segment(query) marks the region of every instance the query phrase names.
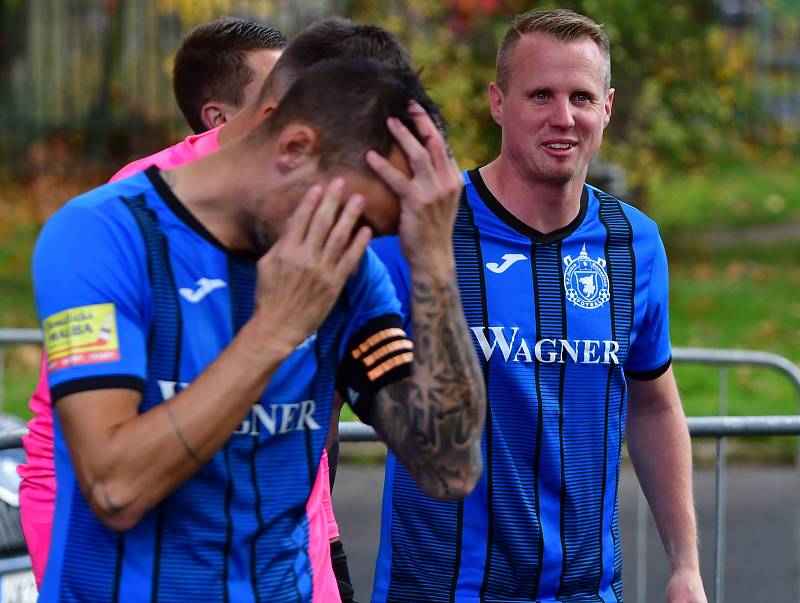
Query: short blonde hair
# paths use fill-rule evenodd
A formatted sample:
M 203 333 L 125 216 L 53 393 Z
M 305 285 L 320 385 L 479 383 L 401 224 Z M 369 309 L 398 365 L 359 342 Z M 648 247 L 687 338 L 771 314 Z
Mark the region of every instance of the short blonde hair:
M 507 91 L 510 77 L 510 62 L 513 50 L 524 34 L 539 33 L 548 35 L 556 39 L 569 42 L 587 37 L 594 41 L 607 61 L 606 74 L 606 88 L 611 85 L 610 42 L 602 26 L 585 16 L 568 9 L 545 10 L 535 9 L 516 16 L 512 25 L 505 33 L 498 48 L 496 64 L 496 81 L 501 90 Z

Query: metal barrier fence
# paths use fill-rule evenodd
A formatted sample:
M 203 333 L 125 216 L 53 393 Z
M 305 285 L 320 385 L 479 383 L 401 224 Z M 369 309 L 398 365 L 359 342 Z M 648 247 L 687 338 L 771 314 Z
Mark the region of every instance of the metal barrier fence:
M 727 416 L 729 366 L 756 366 L 773 368 L 784 374 L 795 387 L 800 405 L 800 368 L 789 360 L 776 354 L 758 351 L 687 348 L 673 348 L 673 360 L 677 363 L 711 364 L 719 367 L 719 417 L 691 417 L 687 419 L 690 435 L 694 437 L 712 437 L 716 439 L 715 490 L 715 517 L 714 584 L 712 601 L 724 603 L 724 573 L 726 501 L 725 493 L 727 465 L 726 458 L 728 437 L 741 436 L 800 436 L 800 416 Z M 638 506 L 637 529 L 636 602 L 646 603 L 647 583 L 647 506 L 644 496 L 640 493 Z M 42 344 L 41 332 L 36 329 L 0 329 L 0 411 L 3 407 L 4 350 L 7 346 L 25 344 Z M 373 428 L 360 423 L 344 422 L 339 425 L 340 440 L 346 442 L 377 441 Z M 0 449 L 19 447 L 26 430 L 16 430 L 0 433 Z M 20 563 L 18 559 L 11 566 L 0 562 L 0 575 L 12 571 L 19 571 Z M 800 472 L 800 443 L 795 461 Z M 794 586 L 800 595 L 800 582 Z M 800 555 L 800 541 L 797 550 Z

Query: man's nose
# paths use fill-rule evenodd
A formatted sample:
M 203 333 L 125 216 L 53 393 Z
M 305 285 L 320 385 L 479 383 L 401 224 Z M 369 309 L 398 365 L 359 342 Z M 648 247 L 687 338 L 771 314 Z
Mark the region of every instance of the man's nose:
M 556 98 L 551 105 L 551 111 L 549 117 L 549 121 L 551 126 L 561 129 L 568 129 L 575 125 L 572 103 L 569 98 Z

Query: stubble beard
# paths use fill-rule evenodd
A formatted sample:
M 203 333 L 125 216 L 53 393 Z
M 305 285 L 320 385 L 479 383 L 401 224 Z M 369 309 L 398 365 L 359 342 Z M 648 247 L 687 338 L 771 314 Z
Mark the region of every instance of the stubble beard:
M 534 164 L 532 172 L 536 179 L 552 184 L 566 184 L 573 180 L 578 173 L 577 165 L 566 165 L 556 168 L 545 165 L 538 165 Z

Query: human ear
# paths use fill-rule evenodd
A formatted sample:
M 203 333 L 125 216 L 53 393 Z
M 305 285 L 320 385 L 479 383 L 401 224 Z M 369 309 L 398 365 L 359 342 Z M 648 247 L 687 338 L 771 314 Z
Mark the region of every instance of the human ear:
M 492 117 L 498 125 L 502 126 L 502 115 L 503 93 L 502 91 L 496 82 L 490 82 L 488 91 L 490 111 Z
M 612 106 L 614 97 L 615 89 L 610 87 L 607 92 L 605 101 L 604 106 L 604 111 L 605 115 L 604 120 L 604 128 L 607 126 L 610 120 L 612 112 Z
M 200 113 L 201 120 L 207 129 L 213 129 L 227 122 L 237 110 L 226 103 L 214 101 L 209 101 L 202 106 Z
M 289 124 L 278 135 L 276 152 L 278 169 L 283 173 L 288 173 L 310 160 L 316 159 L 319 153 L 319 136 L 316 130 L 304 124 Z
M 262 107 L 261 111 L 261 115 L 262 119 L 266 118 L 274 111 L 278 104 L 274 102 L 269 102 Z

